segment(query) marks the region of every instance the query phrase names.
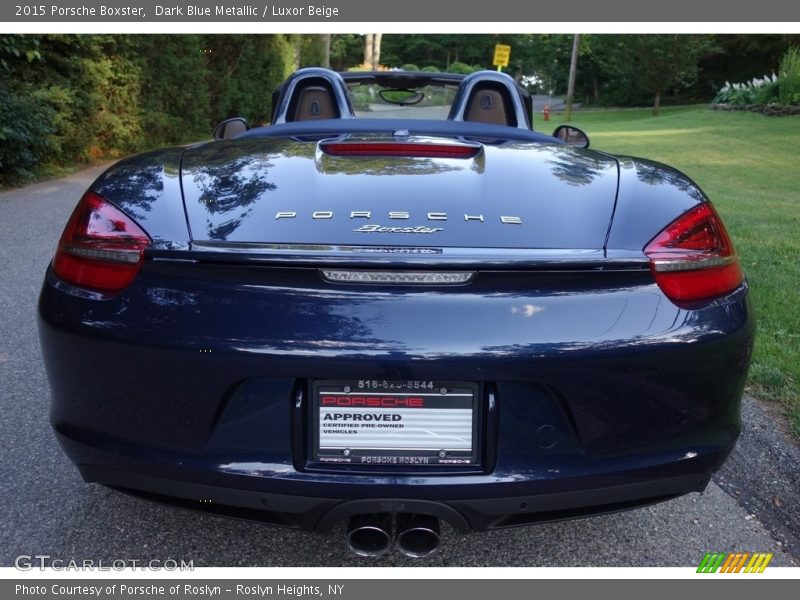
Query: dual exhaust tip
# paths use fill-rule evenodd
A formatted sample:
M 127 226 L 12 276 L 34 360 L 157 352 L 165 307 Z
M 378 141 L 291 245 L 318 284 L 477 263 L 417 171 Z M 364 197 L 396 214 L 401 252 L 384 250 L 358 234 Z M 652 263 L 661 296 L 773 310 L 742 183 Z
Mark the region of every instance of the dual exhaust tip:
M 388 552 L 394 546 L 401 554 L 413 558 L 426 558 L 437 551 L 441 543 L 440 524 L 437 518 L 425 515 L 402 513 L 397 515 L 394 529 L 396 534 L 392 540 L 392 527 L 393 515 L 389 513 L 358 515 L 351 518 L 348 524 L 346 538 L 348 549 L 355 554 L 362 557 L 378 557 Z

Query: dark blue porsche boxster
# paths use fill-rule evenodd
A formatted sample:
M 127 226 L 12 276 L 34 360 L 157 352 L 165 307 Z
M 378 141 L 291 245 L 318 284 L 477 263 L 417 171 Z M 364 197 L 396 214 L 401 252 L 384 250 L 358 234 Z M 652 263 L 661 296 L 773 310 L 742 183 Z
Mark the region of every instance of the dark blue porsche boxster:
M 509 76 L 487 70 L 470 75 L 400 72 L 338 74 L 324 69 L 302 69 L 291 76 L 273 96 L 272 125 L 250 129 L 241 118 L 220 123 L 211 142 L 141 154 L 115 164 L 92 184 L 69 219 L 45 279 L 39 305 L 41 343 L 52 390 L 52 423 L 59 441 L 85 480 L 188 507 L 325 533 L 346 520 L 348 546 L 360 555 L 378 555 L 393 547 L 410 556 L 426 556 L 437 548 L 441 520 L 460 532 L 511 527 L 631 508 L 704 489 L 735 444 L 740 428 L 739 406 L 753 345 L 755 323 L 738 258 L 717 213 L 697 185 L 678 171 L 651 161 L 591 151 L 581 130 L 560 126 L 552 136 L 532 131 L 531 99 Z

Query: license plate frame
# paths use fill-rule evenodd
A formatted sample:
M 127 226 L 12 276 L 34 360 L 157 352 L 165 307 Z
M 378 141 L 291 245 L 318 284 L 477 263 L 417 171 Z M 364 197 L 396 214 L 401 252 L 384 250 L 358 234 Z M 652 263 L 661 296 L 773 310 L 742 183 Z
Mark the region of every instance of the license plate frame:
M 480 385 L 475 382 L 424 380 L 316 380 L 311 385 L 310 419 L 311 461 L 321 466 L 349 466 L 377 468 L 476 468 L 481 466 L 481 436 L 482 418 Z M 354 419 L 356 414 L 371 415 L 368 421 Z

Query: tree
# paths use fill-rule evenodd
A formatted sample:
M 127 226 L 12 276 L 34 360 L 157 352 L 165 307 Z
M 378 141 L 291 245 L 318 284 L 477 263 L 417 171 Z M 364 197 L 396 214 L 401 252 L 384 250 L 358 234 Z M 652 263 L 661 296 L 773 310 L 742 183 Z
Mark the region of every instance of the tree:
M 26 75 L 33 71 L 39 74 L 39 67 L 42 60 L 37 36 L 0 35 L 0 184 L 23 181 L 32 177 L 36 168 L 46 159 L 50 159 L 59 149 L 54 122 L 56 114 L 46 90 L 37 88 L 34 80 L 27 80 Z
M 763 34 L 755 35 L 749 34 L 723 35 L 714 35 L 714 44 L 718 51 L 701 58 L 698 80 L 693 91 L 700 98 L 711 99 L 726 82 L 741 82 L 748 81 L 755 77 L 761 77 L 777 71 L 780 59 L 790 45 L 800 45 L 800 34 Z
M 354 34 L 333 34 L 331 37 L 331 54 L 330 59 L 332 68 L 336 70 L 345 70 L 360 63 L 362 59 L 364 50 L 361 36 Z
M 209 103 L 212 123 L 216 123 L 225 118 L 236 116 L 245 117 L 252 125 L 267 121 L 270 115 L 270 98 L 273 91 L 293 69 L 298 47 L 297 39 L 286 35 L 238 35 L 206 35 L 205 44 L 207 49 L 205 73 L 209 91 Z
M 326 52 L 329 52 L 329 47 L 326 43 L 325 35 L 314 34 L 304 34 L 300 36 L 300 49 L 298 67 L 325 66 L 329 64 L 330 58 L 326 58 Z M 331 36 L 328 35 L 328 42 Z
M 139 55 L 142 59 L 141 94 L 141 107 L 143 128 L 147 136 L 148 145 L 179 143 L 195 133 L 199 140 L 210 131 L 215 123 L 210 121 L 209 88 L 206 79 L 201 75 L 205 68 L 205 38 L 201 35 L 188 35 L 180 36 L 157 34 L 137 37 L 139 44 Z
M 713 37 L 706 35 L 687 35 L 677 34 L 661 35 L 637 34 L 628 35 L 596 36 L 594 46 L 596 59 L 607 76 L 615 79 L 617 85 L 628 85 L 649 93 L 653 98 L 653 115 L 658 115 L 663 93 L 690 86 L 696 80 L 700 58 L 713 48 Z
M 373 68 L 372 60 L 374 43 L 374 34 L 366 34 L 364 42 L 364 57 L 363 64 L 365 68 L 372 70 Z
M 374 33 L 373 49 L 372 60 L 373 69 L 380 69 L 381 44 L 382 38 L 383 33 Z
M 380 66 L 381 42 L 383 34 L 379 33 L 365 35 L 364 52 L 364 59 L 363 63 L 366 68 L 370 70 L 378 70 Z
M 326 68 L 330 68 L 331 64 L 331 40 L 332 36 L 329 32 L 328 34 L 321 34 L 322 57 L 321 66 Z

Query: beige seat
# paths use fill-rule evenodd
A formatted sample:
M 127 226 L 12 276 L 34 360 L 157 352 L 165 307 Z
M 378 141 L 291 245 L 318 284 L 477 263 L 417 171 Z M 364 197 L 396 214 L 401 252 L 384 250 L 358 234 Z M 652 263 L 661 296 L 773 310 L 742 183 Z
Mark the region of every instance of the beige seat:
M 479 122 L 491 124 L 516 126 L 516 121 L 510 118 L 508 111 L 510 104 L 499 89 L 481 86 L 474 89 L 471 94 L 464 112 L 466 122 L 467 121 Z
M 338 118 L 338 111 L 336 110 L 332 95 L 329 90 L 321 86 L 307 86 L 296 92 L 298 94 L 292 121 L 300 121 Z

